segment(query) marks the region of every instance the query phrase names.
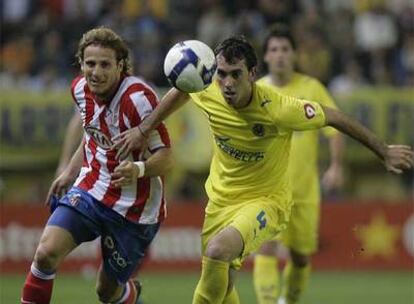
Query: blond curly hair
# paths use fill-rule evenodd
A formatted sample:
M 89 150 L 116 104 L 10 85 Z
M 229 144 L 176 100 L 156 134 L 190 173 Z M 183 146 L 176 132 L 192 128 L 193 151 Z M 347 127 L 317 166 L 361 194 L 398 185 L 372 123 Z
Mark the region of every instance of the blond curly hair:
M 132 75 L 132 68 L 129 50 L 127 45 L 125 41 L 117 34 L 112 30 L 104 26 L 92 29 L 85 33 L 80 40 L 77 51 L 76 56 L 77 60 L 80 65 L 84 57 L 84 51 L 88 45 L 98 45 L 103 47 L 110 48 L 114 50 L 116 54 L 116 58 L 118 62 L 123 62 L 123 68 L 122 72 L 128 75 Z

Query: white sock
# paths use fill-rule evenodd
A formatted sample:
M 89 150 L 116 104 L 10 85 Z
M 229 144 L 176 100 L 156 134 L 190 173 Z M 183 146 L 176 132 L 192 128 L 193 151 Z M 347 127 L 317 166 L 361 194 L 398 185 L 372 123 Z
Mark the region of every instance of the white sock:
M 55 272 L 47 273 L 44 272 L 40 270 L 32 263 L 31 266 L 31 273 L 36 277 L 45 280 L 50 280 L 54 279 L 56 275 Z
M 285 298 L 281 297 L 280 297 L 277 304 L 286 304 L 286 302 Z

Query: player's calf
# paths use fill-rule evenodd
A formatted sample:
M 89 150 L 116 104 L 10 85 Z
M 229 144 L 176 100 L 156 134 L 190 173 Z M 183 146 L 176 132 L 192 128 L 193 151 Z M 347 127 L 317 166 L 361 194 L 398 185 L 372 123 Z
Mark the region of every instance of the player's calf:
M 23 288 L 21 300 L 22 304 L 34 303 L 39 304 L 49 304 L 52 295 L 53 283 L 55 276 L 55 272 L 47 272 L 39 270 L 33 263 L 30 270 L 28 274 Z
M 24 285 L 22 293 L 21 303 L 49 304 L 50 302 L 53 286 L 53 282 L 55 275 L 55 271 L 62 260 L 70 251 L 77 246 L 69 232 L 59 227 L 53 226 L 47 226 L 44 231 L 36 251 L 34 259 Z
M 26 303 L 47 304 L 50 302 L 53 286 L 53 281 L 55 277 L 55 271 L 59 263 L 63 258 L 59 251 L 55 251 L 53 247 L 41 242 L 36 251 L 31 268 L 27 276 L 23 289 L 21 303 Z

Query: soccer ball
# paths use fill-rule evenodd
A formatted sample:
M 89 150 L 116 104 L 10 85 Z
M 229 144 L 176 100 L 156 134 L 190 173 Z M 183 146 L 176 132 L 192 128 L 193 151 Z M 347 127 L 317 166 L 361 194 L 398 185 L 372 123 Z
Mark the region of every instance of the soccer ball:
M 172 86 L 183 92 L 191 93 L 201 91 L 211 84 L 216 68 L 216 62 L 214 52 L 207 45 L 200 41 L 196 40 L 188 40 L 177 43 L 170 49 L 165 58 L 164 63 L 164 73 Z

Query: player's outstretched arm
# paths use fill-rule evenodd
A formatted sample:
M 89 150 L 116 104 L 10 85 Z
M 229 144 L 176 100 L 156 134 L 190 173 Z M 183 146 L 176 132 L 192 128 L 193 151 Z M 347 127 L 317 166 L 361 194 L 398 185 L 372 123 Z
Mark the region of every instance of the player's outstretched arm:
M 166 175 L 172 168 L 173 164 L 173 160 L 172 153 L 170 148 L 161 148 L 152 155 L 144 162 L 143 166 L 139 166 L 133 162 L 124 160 L 117 166 L 111 176 L 113 179 L 111 183 L 114 187 L 120 187 L 129 185 L 133 183 L 137 178 L 145 176 L 149 177 Z
M 49 205 L 52 195 L 55 195 L 59 197 L 67 193 L 69 187 L 70 187 L 77 176 L 82 166 L 83 160 L 83 152 L 84 140 L 82 140 L 78 148 L 72 157 L 68 165 L 65 169 L 53 182 L 49 189 L 45 204 Z
M 127 155 L 134 150 L 141 149 L 146 145 L 146 141 L 151 131 L 155 129 L 159 124 L 175 111 L 185 104 L 189 99 L 189 95 L 174 88 L 171 88 L 163 97 L 160 103 L 150 115 L 144 119 L 144 121 L 138 126 L 125 131 L 111 139 L 114 143 L 111 149 L 117 149 L 116 159 L 125 159 Z
M 376 135 L 356 120 L 341 112 L 328 107 L 322 106 L 326 117 L 326 124 L 331 126 L 348 135 L 360 142 L 370 149 L 372 151 L 383 161 L 384 165 L 388 171 L 399 174 L 404 170 L 412 168 L 414 165 L 414 152 L 410 146 L 402 145 L 388 145 L 377 137 Z

